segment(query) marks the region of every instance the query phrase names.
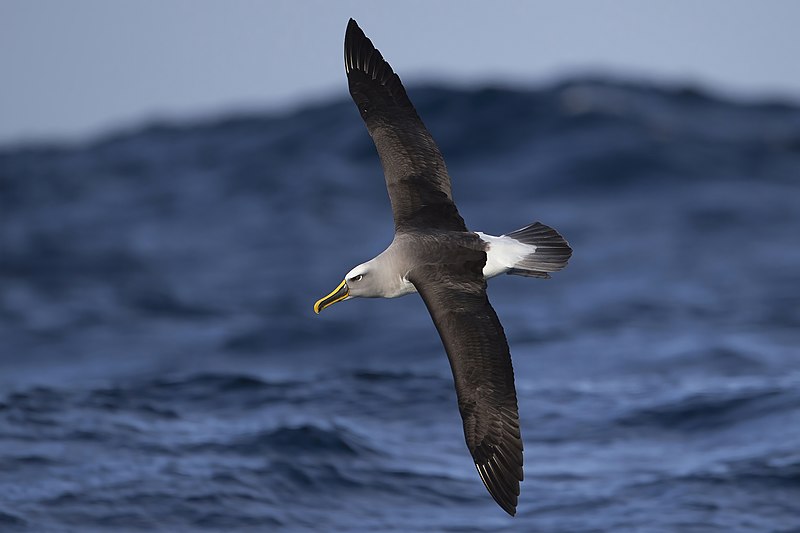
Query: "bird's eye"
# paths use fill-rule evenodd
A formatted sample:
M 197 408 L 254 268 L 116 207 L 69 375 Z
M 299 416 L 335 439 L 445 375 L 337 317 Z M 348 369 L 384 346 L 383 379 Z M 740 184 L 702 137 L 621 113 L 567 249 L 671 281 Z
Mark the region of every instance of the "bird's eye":
M 352 277 L 351 280 L 352 281 L 356 282 L 361 280 L 362 278 L 363 280 L 363 275 L 359 274 L 359 275 Z

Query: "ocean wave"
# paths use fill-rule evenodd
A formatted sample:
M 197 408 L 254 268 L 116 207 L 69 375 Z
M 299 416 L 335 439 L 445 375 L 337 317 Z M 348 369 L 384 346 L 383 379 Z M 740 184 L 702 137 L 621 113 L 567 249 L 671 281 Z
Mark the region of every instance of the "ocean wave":
M 325 428 L 309 424 L 295 426 L 284 426 L 233 435 L 223 439 L 210 442 L 203 442 L 186 446 L 188 452 L 212 452 L 222 454 L 231 454 L 266 457 L 289 454 L 296 457 L 325 455 L 342 456 L 360 456 L 374 452 L 365 441 L 343 427 Z
M 27 525 L 29 523 L 21 517 L 11 513 L 0 510 L 0 525 L 11 528 L 21 528 Z
M 668 430 L 695 432 L 704 432 L 737 425 L 746 425 L 751 420 L 779 414 L 783 412 L 793 412 L 800 408 L 800 395 L 796 390 L 775 388 L 759 388 L 748 390 L 724 390 L 695 392 L 653 405 L 636 408 L 617 419 L 618 424 L 625 427 L 650 427 Z

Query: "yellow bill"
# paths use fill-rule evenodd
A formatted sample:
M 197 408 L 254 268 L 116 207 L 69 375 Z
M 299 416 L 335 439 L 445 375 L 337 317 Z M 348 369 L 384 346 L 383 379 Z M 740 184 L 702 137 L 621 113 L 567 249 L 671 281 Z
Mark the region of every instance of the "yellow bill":
M 317 315 L 320 311 L 333 304 L 346 299 L 349 295 L 349 290 L 345 279 L 331 293 L 317 301 L 314 306 L 314 310 Z

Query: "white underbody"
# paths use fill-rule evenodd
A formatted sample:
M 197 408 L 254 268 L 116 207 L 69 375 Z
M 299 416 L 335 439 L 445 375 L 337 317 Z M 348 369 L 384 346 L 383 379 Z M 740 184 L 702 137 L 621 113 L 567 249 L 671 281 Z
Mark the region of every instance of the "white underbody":
M 479 232 L 475 232 L 488 246 L 486 251 L 487 255 L 487 262 L 483 269 L 483 274 L 486 279 L 494 277 L 507 272 L 513 268 L 526 257 L 536 251 L 536 246 L 523 243 L 505 235 L 499 236 L 493 236 Z M 414 292 L 417 292 L 415 287 L 407 280 L 402 278 L 403 287 L 395 296 L 400 296 Z

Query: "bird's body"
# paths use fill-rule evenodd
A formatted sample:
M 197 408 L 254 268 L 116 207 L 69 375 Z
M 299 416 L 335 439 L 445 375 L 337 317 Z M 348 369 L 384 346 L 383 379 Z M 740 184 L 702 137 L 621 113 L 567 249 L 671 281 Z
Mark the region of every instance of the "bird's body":
M 496 502 L 511 515 L 515 514 L 522 472 L 522 446 L 512 364 L 504 331 L 486 295 L 486 279 L 505 273 L 542 278 L 565 267 L 572 249 L 555 230 L 538 222 L 498 237 L 468 230 L 453 201 L 450 180 L 441 153 L 417 114 L 398 77 L 351 18 L 345 37 L 345 65 L 351 94 L 375 144 L 383 166 L 395 223 L 395 235 L 389 247 L 376 257 L 353 268 L 337 288 L 314 305 L 315 313 L 341 300 L 357 297 L 395 298 L 418 291 L 430 313 L 447 352 L 453 374 L 467 444 L 483 482 Z

